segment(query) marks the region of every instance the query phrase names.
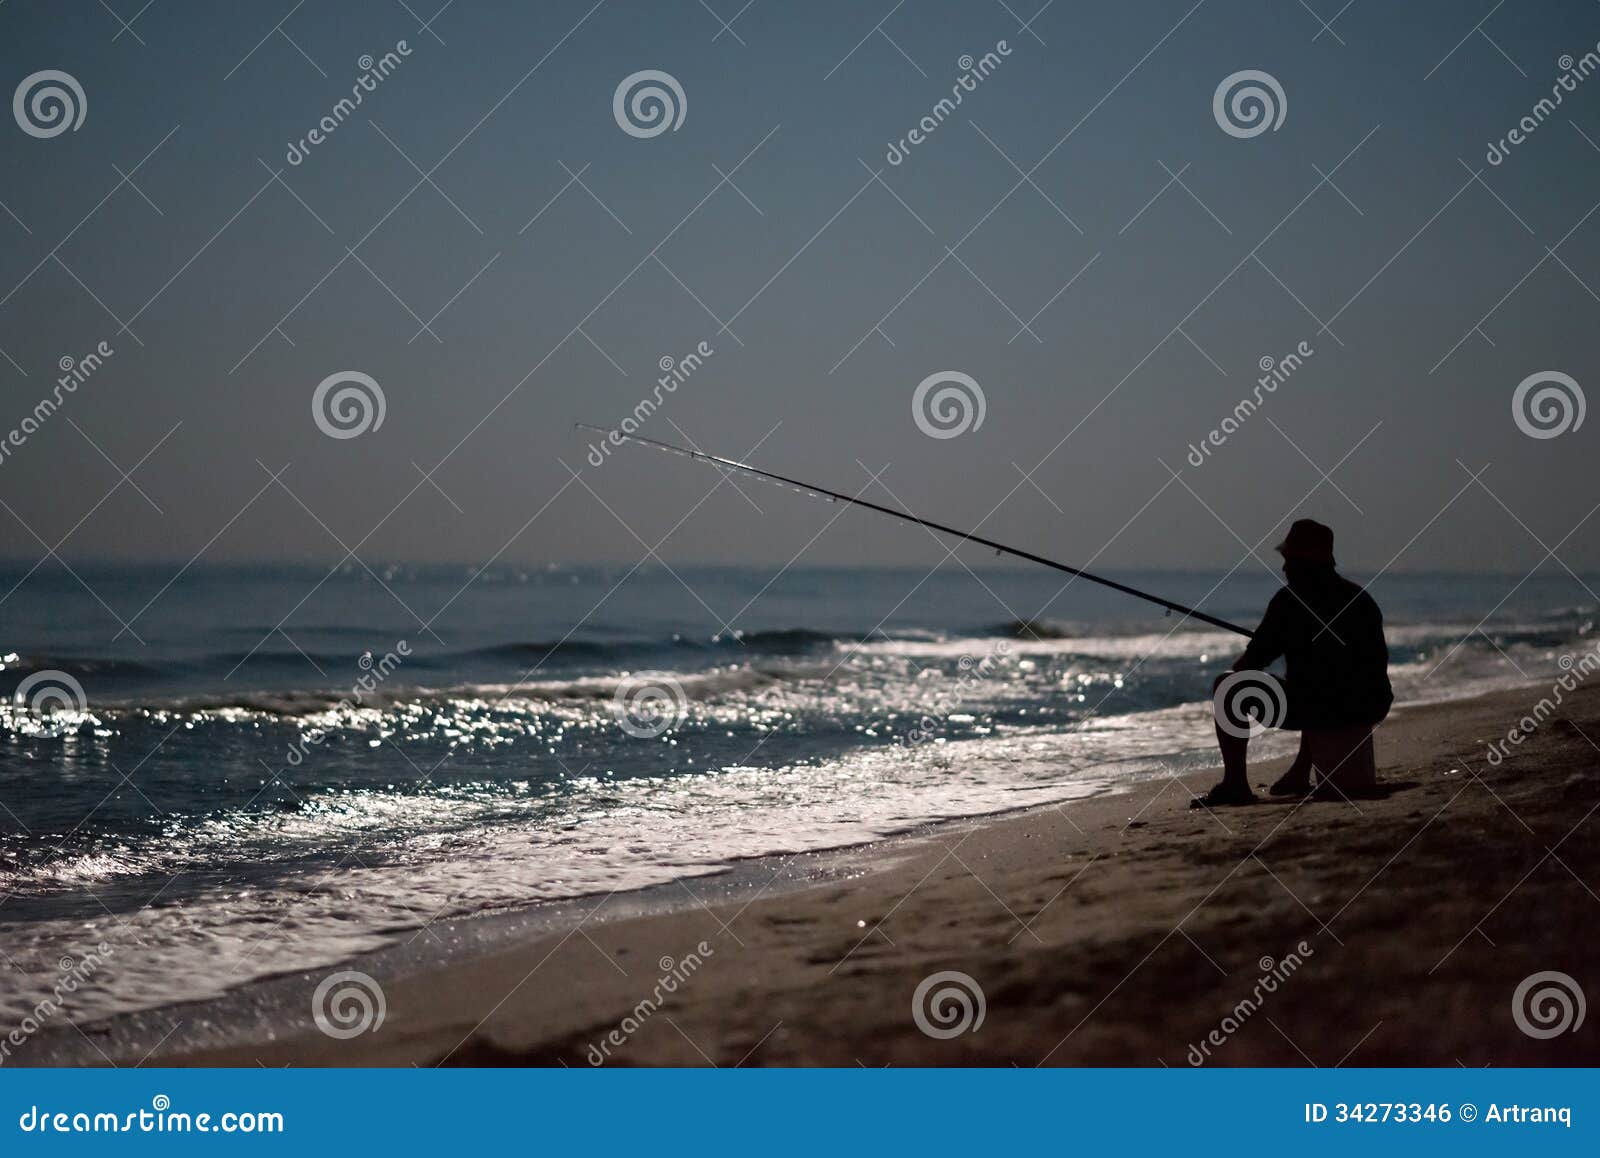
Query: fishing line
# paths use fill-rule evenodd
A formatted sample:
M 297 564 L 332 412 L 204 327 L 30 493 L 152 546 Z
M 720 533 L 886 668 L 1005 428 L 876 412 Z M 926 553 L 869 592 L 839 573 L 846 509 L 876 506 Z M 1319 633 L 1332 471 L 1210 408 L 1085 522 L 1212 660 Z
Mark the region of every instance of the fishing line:
M 858 506 L 1007 554 L 1052 568 L 1160 606 L 1167 610 L 1248 637 L 1253 634 L 1249 629 L 1163 597 L 1049 558 L 874 502 L 780 475 L 734 460 L 632 434 L 626 434 L 579 422 L 576 428 L 605 434 L 608 438 L 630 441 L 655 450 L 680 456 L 790 489 L 809 496 Z

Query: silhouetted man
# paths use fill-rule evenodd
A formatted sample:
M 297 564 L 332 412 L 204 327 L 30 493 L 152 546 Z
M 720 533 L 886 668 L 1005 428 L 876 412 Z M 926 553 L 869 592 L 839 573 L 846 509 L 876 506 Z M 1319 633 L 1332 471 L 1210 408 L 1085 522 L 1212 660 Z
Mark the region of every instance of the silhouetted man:
M 1216 732 L 1224 766 L 1223 780 L 1194 803 L 1200 807 L 1255 803 L 1245 768 L 1251 723 L 1302 732 L 1301 749 L 1287 772 L 1270 788 L 1273 795 L 1303 795 L 1312 791 L 1312 769 L 1319 774 L 1318 792 L 1336 796 L 1357 794 L 1376 783 L 1371 728 L 1386 717 L 1394 698 L 1387 674 L 1388 655 L 1379 606 L 1361 587 L 1336 573 L 1331 528 L 1309 519 L 1295 520 L 1280 546 L 1286 585 L 1275 594 L 1245 651 L 1213 685 Z M 1281 655 L 1286 661 L 1286 678 L 1281 684 L 1263 671 Z

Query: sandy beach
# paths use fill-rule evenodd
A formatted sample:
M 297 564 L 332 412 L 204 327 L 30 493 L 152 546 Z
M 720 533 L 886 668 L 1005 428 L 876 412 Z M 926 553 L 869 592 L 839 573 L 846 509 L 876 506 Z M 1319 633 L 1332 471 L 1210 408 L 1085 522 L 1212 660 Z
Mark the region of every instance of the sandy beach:
M 1584 981 L 1593 961 L 1578 933 L 1597 917 L 1600 689 L 1581 687 L 1498 765 L 1488 763 L 1486 744 L 1506 734 L 1550 689 L 1534 685 L 1469 700 L 1399 709 L 1379 733 L 1379 761 L 1387 797 L 1349 802 L 1273 803 L 1209 814 L 1188 809 L 1188 793 L 1213 779 L 1209 773 L 1144 785 L 1125 793 L 977 821 L 953 823 L 818 861 L 810 887 L 794 888 L 783 861 L 758 862 L 724 901 L 686 889 L 675 911 L 637 917 L 622 895 L 579 902 L 580 923 L 397 975 L 373 968 L 387 1002 L 382 1027 L 341 1041 L 323 1034 L 302 1011 L 325 969 L 276 982 L 288 1015 L 219 1027 L 216 1009 L 179 1007 L 142 1019 L 139 1034 L 90 1030 L 106 1060 L 124 1064 L 329 1065 L 1317 1065 L 1568 1065 L 1600 1062 L 1600 1033 L 1593 1021 L 1549 1039 L 1523 1033 L 1513 1015 L 1513 995 L 1526 977 L 1551 969 Z M 970 1005 L 923 1000 L 923 1022 L 946 1037 L 923 1032 L 912 1010 L 919 983 L 954 970 Z M 1256 784 L 1273 778 L 1282 762 L 1253 769 Z M 169 1035 L 152 1050 L 148 1040 L 166 1018 Z
M 0 2 L 12 121 L 0 131 L 0 865 L 0 1130 L 28 1149 L 90 1138 L 121 1149 L 287 1140 L 301 1158 L 507 1147 L 820 1158 L 842 1142 L 971 1153 L 1024 1123 L 1110 1157 L 1204 1147 L 1373 1158 L 1439 1140 L 1457 1157 L 1600 1154 L 1600 651 L 1600 369 L 1600 12 L 1595 3 L 971 3 L 958 0 L 268 4 Z

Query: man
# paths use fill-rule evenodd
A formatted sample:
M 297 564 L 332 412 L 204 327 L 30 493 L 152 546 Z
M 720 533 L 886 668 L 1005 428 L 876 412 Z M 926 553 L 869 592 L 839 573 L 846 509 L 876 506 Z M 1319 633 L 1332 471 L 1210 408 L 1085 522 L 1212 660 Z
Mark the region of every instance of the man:
M 1193 803 L 1198 807 L 1256 803 L 1246 772 L 1247 745 L 1252 723 L 1302 732 L 1301 749 L 1287 772 L 1270 788 L 1273 795 L 1304 795 L 1312 791 L 1312 768 L 1319 773 L 1318 793 L 1337 796 L 1357 793 L 1376 782 L 1370 730 L 1387 715 L 1394 698 L 1387 674 L 1388 654 L 1379 607 L 1361 587 L 1336 573 L 1331 528 L 1310 519 L 1295 520 L 1280 546 L 1286 585 L 1275 594 L 1245 651 L 1213 685 L 1217 738 L 1224 765 L 1223 781 Z M 1281 655 L 1286 659 L 1286 679 L 1280 684 L 1263 670 Z

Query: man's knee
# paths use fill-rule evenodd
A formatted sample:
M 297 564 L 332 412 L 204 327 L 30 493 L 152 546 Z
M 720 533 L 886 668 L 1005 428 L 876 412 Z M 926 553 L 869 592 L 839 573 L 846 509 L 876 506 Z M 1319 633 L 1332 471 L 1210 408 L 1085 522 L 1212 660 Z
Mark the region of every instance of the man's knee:
M 1259 682 L 1251 677 L 1255 673 L 1228 671 L 1217 676 L 1212 685 L 1212 698 L 1214 714 L 1221 729 L 1242 740 L 1248 739 L 1260 722 L 1261 698 L 1262 691 Z

